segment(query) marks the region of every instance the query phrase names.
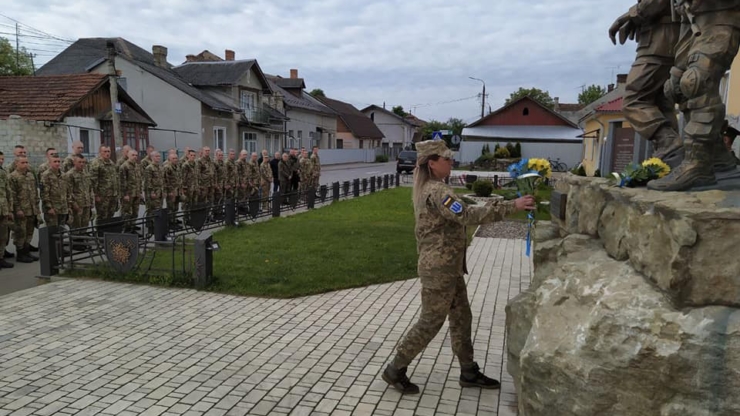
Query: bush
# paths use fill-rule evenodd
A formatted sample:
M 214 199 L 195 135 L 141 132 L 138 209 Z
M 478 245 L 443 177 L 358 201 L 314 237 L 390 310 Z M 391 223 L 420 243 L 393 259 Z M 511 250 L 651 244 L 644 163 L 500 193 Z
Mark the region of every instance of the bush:
M 500 148 L 495 151 L 494 156 L 497 158 L 507 158 L 511 157 L 511 155 L 510 151 L 506 148 Z
M 597 169 L 594 173 L 594 177 L 600 177 L 602 176 L 600 170 L 601 169 Z
M 500 149 L 500 145 L 498 143 L 495 145 L 494 152 L 494 153 Z
M 521 144 L 517 142 L 515 146 L 515 151 L 512 157 L 521 158 L 522 156 L 521 148 Z
M 485 180 L 481 179 L 473 183 L 473 190 L 477 197 L 490 197 L 493 191 L 493 185 L 489 180 Z
M 389 157 L 386 155 L 376 155 L 375 162 L 378 163 L 385 163 L 389 161 Z
M 485 162 L 494 160 L 495 159 L 495 155 L 490 153 L 487 153 L 483 155 L 476 159 L 475 163 L 477 164 L 481 164 Z
M 519 156 L 516 156 L 516 149 L 515 147 L 511 142 L 507 143 L 506 148 L 509 151 L 510 157 L 514 158 Z
M 490 148 L 488 144 L 485 144 L 482 149 L 482 151 L 481 155 L 484 156 L 491 153 L 490 150 Z
M 465 186 L 468 190 L 472 190 L 473 186 L 473 183 L 466 183 Z

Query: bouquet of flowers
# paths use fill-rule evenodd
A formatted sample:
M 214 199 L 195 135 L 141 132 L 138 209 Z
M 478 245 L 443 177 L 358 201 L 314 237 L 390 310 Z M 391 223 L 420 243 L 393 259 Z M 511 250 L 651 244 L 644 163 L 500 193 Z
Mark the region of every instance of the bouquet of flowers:
M 552 169 L 548 160 L 535 158 L 529 159 L 523 158 L 518 163 L 510 165 L 508 169 L 510 175 L 517 188 L 517 195 L 520 197 L 528 195 L 535 196 L 535 192 L 539 184 L 547 178 L 551 178 Z M 536 222 L 534 212 L 530 211 L 527 215 L 528 223 L 528 229 L 526 241 L 526 255 L 529 257 L 531 253 L 531 231 Z
M 613 172 L 610 178 L 610 181 L 620 187 L 630 187 L 645 186 L 649 181 L 663 177 L 670 173 L 670 167 L 659 158 L 652 158 L 644 161 L 639 165 L 635 163 L 629 164 L 622 173 Z

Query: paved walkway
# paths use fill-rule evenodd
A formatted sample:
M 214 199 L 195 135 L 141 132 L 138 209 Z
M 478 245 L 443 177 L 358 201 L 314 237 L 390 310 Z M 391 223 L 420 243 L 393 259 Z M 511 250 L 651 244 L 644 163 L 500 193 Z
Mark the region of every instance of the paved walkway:
M 421 395 L 403 397 L 378 378 L 400 338 L 416 318 L 420 304 L 418 279 L 289 300 L 238 297 L 213 293 L 83 280 L 64 280 L 0 297 L 0 415 L 136 415 L 313 415 L 515 415 L 516 400 L 511 379 L 505 374 L 504 352 L 505 302 L 530 282 L 530 260 L 523 255 L 523 240 L 475 238 L 469 252 L 471 269 L 468 288 L 474 315 L 473 329 L 477 360 L 487 374 L 504 379 L 501 392 L 461 389 L 457 383 L 459 368 L 452 355 L 447 324 L 411 368 L 411 378 L 422 386 Z

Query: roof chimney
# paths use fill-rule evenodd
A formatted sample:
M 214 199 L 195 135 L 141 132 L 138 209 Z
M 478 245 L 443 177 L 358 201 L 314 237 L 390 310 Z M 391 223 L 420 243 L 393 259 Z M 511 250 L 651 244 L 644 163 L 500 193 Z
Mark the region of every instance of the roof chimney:
M 554 110 L 555 112 L 559 112 L 559 97 L 555 97 L 553 98 L 554 104 Z
M 234 61 L 235 59 L 235 52 L 232 50 L 226 49 L 225 52 L 225 60 L 228 61 Z
M 626 84 L 627 80 L 628 74 L 618 74 L 617 77 L 617 86 L 624 84 Z
M 290 69 L 290 78 L 292 79 L 294 79 L 298 78 L 298 70 L 296 69 Z
M 192 54 L 188 54 L 187 56 L 186 54 L 186 62 L 195 62 L 196 60 L 196 56 Z
M 159 45 L 153 45 L 152 50 L 154 57 L 154 61 L 156 66 L 164 68 L 168 67 L 167 66 L 167 48 L 163 46 Z
M 611 92 L 615 89 L 615 85 L 613 84 L 608 84 L 607 92 Z

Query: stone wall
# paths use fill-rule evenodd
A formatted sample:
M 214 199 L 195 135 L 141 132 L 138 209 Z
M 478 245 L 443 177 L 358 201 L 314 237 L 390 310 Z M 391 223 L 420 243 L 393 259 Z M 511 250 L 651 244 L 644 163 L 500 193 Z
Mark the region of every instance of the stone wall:
M 67 141 L 68 133 L 66 127 L 57 125 L 47 127 L 48 122 L 23 119 L 17 116 L 11 116 L 7 119 L 0 120 L 0 150 L 6 155 L 6 166 L 12 161 L 13 150 L 15 145 L 20 144 L 25 146 L 32 164 L 38 164 L 43 162 L 45 150 L 50 147 L 56 147 L 60 152 L 60 154 L 65 154 L 67 150 Z
M 520 416 L 584 415 L 648 416 L 740 415 L 740 397 L 735 394 L 740 383 L 740 286 L 740 267 L 735 248 L 740 246 L 740 192 L 663 193 L 610 186 L 604 179 L 578 177 L 568 174 L 557 187 L 568 196 L 565 220 L 538 224 L 533 254 L 534 274 L 530 287 L 507 304 L 507 340 L 508 370 L 517 385 Z

